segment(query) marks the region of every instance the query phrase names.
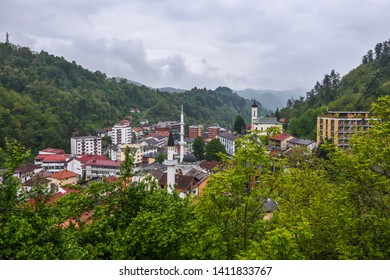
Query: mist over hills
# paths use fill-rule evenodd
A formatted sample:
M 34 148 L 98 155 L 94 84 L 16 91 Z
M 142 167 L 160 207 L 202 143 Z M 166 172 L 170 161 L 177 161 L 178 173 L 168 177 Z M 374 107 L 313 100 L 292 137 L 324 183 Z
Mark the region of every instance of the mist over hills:
M 287 99 L 298 99 L 302 96 L 305 96 L 306 90 L 302 88 L 299 88 L 287 90 L 262 90 L 247 88 L 248 89 L 234 91 L 240 96 L 247 99 L 254 99 L 260 102 L 263 107 L 274 112 L 277 108 L 281 109 L 282 107 L 286 107 Z

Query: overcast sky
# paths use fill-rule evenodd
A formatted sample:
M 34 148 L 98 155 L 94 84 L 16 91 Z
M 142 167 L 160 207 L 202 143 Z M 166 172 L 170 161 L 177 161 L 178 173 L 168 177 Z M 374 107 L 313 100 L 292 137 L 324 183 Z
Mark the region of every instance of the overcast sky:
M 44 50 L 54 55 L 63 57 L 93 71 L 99 70 L 111 77 L 119 76 L 153 87 L 168 86 L 187 89 L 195 87 L 213 89 L 221 85 L 238 90 L 248 88 L 281 90 L 301 87 L 309 90 L 334 68 L 343 76 L 361 63 L 362 56 L 377 43 L 390 39 L 390 0 L 384 0 L 231 0 L 89 0 L 0 0 L 0 40 L 5 43 L 5 32 L 10 33 L 10 43 L 28 47 L 34 51 Z

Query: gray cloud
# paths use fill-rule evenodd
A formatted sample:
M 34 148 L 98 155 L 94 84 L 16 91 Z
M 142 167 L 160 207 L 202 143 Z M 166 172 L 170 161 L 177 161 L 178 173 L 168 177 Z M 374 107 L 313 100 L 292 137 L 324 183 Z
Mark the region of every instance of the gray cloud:
M 171 86 L 183 88 L 202 87 L 213 88 L 224 85 L 237 89 L 249 87 L 264 89 L 285 89 L 299 87 L 310 88 L 327 73 L 334 69 L 343 75 L 360 64 L 361 57 L 377 43 L 390 38 L 387 28 L 390 24 L 390 2 L 383 0 L 333 0 L 323 1 L 295 0 L 287 1 L 279 0 L 267 1 L 249 0 L 245 1 L 233 0 L 196 1 L 168 0 L 129 1 L 121 0 L 97 0 L 93 1 L 65 0 L 52 1 L 48 0 L 2 0 L 0 12 L 0 40 L 5 40 L 5 32 L 9 32 L 13 43 L 29 47 L 33 50 L 44 50 L 55 55 L 64 57 L 94 71 L 99 70 L 110 76 L 120 76 L 152 86 Z

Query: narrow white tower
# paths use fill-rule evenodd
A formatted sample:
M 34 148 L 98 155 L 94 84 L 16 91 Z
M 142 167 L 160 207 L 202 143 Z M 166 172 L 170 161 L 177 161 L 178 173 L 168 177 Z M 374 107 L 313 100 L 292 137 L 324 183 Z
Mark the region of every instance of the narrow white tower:
M 180 162 L 182 162 L 184 157 L 185 142 L 184 141 L 184 118 L 183 107 L 183 103 L 181 106 L 181 114 L 180 131 Z
M 164 160 L 164 165 L 168 166 L 167 167 L 167 191 L 169 194 L 173 193 L 175 184 L 175 176 L 176 170 L 177 160 L 174 159 L 174 156 L 176 153 L 175 145 L 172 133 L 169 134 L 167 149 L 167 158 L 168 159 Z
M 252 108 L 251 125 L 251 130 L 255 129 L 254 128 L 254 124 L 256 121 L 258 117 L 258 108 L 257 104 L 255 100 L 253 100 Z

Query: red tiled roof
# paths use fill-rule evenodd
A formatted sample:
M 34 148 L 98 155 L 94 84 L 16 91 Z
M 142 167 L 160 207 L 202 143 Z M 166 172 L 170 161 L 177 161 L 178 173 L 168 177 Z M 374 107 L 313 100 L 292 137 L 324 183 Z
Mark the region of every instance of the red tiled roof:
M 282 141 L 286 139 L 291 136 L 292 136 L 291 134 L 283 133 L 280 134 L 271 136 L 270 139 L 280 141 Z
M 111 160 L 96 160 L 92 159 L 94 160 L 90 160 L 85 163 L 86 165 L 101 166 L 118 167 L 122 166 L 121 165 L 120 162 Z
M 52 155 L 47 155 L 43 158 L 43 162 L 67 162 L 69 160 L 69 156 L 65 155 L 60 155 L 54 154 Z
M 75 159 L 77 160 L 83 164 L 84 164 L 90 160 L 108 160 L 107 157 L 100 155 L 93 155 L 88 154 L 84 155 L 81 155 Z
M 43 152 L 44 153 L 59 154 L 65 154 L 65 151 L 61 149 L 50 148 L 46 148 L 46 149 L 40 151 L 39 153 Z
M 77 173 L 70 171 L 66 170 L 62 170 L 62 171 L 56 173 L 51 176 L 51 178 L 52 178 L 56 179 L 61 180 L 69 178 L 77 177 L 78 175 Z

